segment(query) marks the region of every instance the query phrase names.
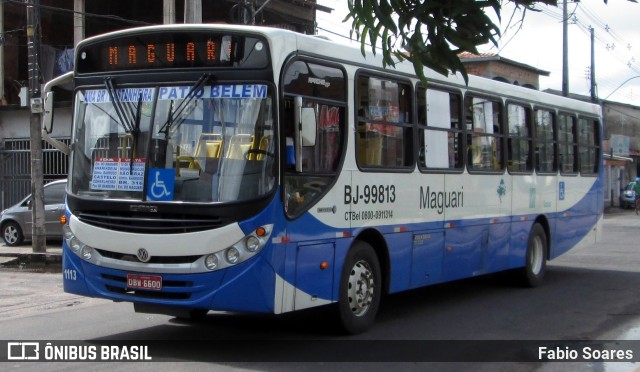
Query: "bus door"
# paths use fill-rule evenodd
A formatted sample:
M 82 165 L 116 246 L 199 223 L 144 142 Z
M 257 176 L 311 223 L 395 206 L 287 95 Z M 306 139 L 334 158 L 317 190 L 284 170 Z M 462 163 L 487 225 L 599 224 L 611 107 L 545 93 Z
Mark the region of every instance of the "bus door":
M 285 144 L 284 152 L 283 188 L 282 195 L 284 212 L 287 217 L 287 248 L 286 271 L 291 274 L 288 279 L 295 288 L 291 304 L 295 310 L 323 304 L 337 299 L 337 290 L 340 264 L 348 251 L 350 222 L 347 218 L 349 210 L 344 203 L 344 187 L 350 183 L 348 173 L 341 176 L 340 167 L 344 156 L 346 137 L 346 82 L 343 71 L 339 68 L 326 66 L 295 58 L 285 66 L 282 84 L 284 91 L 281 114 L 281 143 Z

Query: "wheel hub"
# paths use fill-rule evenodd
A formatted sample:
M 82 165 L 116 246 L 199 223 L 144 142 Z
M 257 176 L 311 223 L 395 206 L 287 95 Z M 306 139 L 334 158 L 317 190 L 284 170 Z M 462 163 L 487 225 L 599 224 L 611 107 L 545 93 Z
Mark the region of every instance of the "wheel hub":
M 362 316 L 367 312 L 373 300 L 375 284 L 372 271 L 369 265 L 366 261 L 358 261 L 352 268 L 349 278 L 348 298 L 351 311 L 357 316 Z
M 6 228 L 4 233 L 5 239 L 8 243 L 14 243 L 17 239 L 17 230 L 14 228 L 10 226 Z

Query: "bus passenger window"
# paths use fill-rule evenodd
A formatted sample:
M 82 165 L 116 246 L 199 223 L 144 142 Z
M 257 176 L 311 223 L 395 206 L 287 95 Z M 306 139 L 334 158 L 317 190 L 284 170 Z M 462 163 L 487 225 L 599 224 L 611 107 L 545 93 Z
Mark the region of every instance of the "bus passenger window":
M 584 119 L 580 118 L 578 122 L 578 129 L 579 163 L 581 175 L 596 175 L 599 170 L 599 163 L 598 159 L 600 158 L 599 139 L 598 121 L 590 119 Z
M 560 166 L 560 171 L 563 173 L 578 173 L 577 157 L 577 153 L 576 149 L 577 145 L 576 128 L 576 118 L 565 114 L 558 114 L 558 142 Z
M 419 88 L 417 93 L 418 101 L 418 124 L 419 132 L 418 136 L 419 144 L 418 160 L 420 169 L 459 169 L 463 168 L 462 155 L 462 130 L 460 122 L 460 109 L 461 99 L 458 94 L 439 90 Z
M 472 170 L 495 171 L 501 171 L 503 168 L 502 153 L 503 155 L 502 142 L 503 135 L 502 126 L 501 104 L 499 102 L 484 98 L 467 96 L 465 99 L 465 109 L 468 138 L 467 142 L 469 157 L 469 161 L 468 165 Z
M 361 76 L 358 80 L 358 90 L 357 95 L 359 99 L 356 147 L 356 158 L 359 166 L 366 168 L 410 168 L 413 164 L 413 154 L 412 147 L 413 131 L 410 114 L 411 110 L 411 90 L 408 84 L 365 76 Z
M 532 158 L 531 154 L 532 146 L 532 141 L 530 113 L 530 109 L 521 105 L 511 104 L 507 104 L 508 138 L 508 169 L 512 172 L 528 172 L 532 171 Z
M 557 172 L 557 167 L 555 145 L 555 138 L 554 134 L 555 126 L 554 114 L 549 110 L 536 109 L 534 117 L 535 123 L 535 147 L 536 156 L 535 161 L 536 167 L 536 171 L 540 173 L 553 173 Z

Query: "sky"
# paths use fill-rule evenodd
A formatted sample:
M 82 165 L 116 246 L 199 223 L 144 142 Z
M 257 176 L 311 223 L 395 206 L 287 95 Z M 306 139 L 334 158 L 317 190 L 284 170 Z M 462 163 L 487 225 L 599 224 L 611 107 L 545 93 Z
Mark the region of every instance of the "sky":
M 640 106 L 640 3 L 635 3 L 625 0 L 608 0 L 608 5 L 602 0 L 583 0 L 579 2 L 569 1 L 567 8 L 569 16 L 568 39 L 569 83 L 570 93 L 590 95 L 591 44 L 590 27 L 595 30 L 595 69 L 598 98 Z M 492 44 L 480 46 L 479 51 L 498 54 L 503 57 L 549 72 L 549 77 L 540 77 L 540 89 L 562 90 L 562 0 L 557 7 L 540 5 L 539 12 L 526 11 L 522 20 L 522 10 L 516 10 L 508 1 L 502 11 L 502 19 L 493 18 L 502 31 L 497 47 Z M 347 13 L 346 0 L 318 0 L 318 4 L 335 9 L 331 14 L 317 11 L 318 33 L 340 42 L 348 42 L 351 22 L 341 23 Z

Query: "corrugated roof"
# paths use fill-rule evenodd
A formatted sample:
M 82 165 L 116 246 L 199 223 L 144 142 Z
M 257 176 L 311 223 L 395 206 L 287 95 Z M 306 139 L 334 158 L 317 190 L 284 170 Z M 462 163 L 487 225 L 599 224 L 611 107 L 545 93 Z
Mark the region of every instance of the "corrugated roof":
M 484 53 L 476 54 L 468 52 L 463 52 L 458 54 L 458 58 L 459 57 L 462 63 L 498 61 L 513 65 L 522 68 L 533 71 L 539 75 L 546 76 L 550 75 L 549 71 L 542 70 L 526 64 L 502 57 L 500 55 L 492 53 Z

